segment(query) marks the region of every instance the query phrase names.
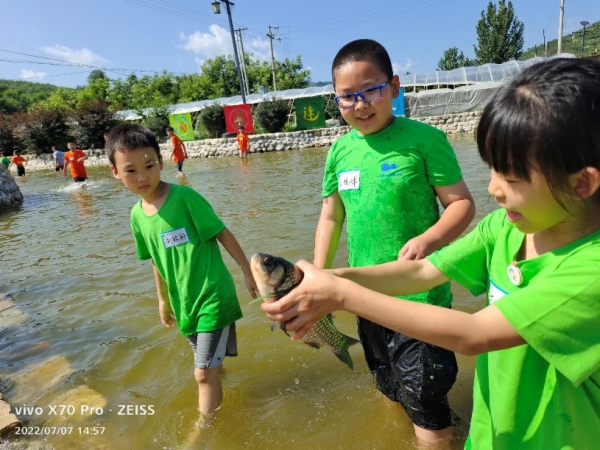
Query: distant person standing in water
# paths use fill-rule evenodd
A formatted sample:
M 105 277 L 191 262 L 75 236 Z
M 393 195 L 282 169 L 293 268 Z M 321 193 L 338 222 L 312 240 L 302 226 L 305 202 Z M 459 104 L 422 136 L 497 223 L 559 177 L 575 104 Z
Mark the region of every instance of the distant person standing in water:
M 178 176 L 185 178 L 185 175 L 182 170 L 183 163 L 188 157 L 185 145 L 179 137 L 175 135 L 173 127 L 167 127 L 166 131 L 171 140 L 171 145 L 172 149 L 171 158 L 175 163 L 176 168 Z
M 8 169 L 11 163 L 10 157 L 9 159 L 6 155 L 3 155 L 2 159 L 0 159 L 0 163 L 4 165 L 5 169 L 9 170 Z
M 65 156 L 64 152 L 58 150 L 56 146 L 53 146 L 52 149 L 53 153 L 53 157 L 55 161 L 55 171 L 58 172 L 61 170 L 65 171 L 64 170 Z
M 22 157 L 19 151 L 15 150 L 13 154 L 14 155 L 8 168 L 9 170 L 13 163 L 16 167 L 18 176 L 25 176 L 25 169 L 24 164 L 28 163 L 27 162 L 26 159 Z
M 247 159 L 247 154 L 249 150 L 249 140 L 248 135 L 244 133 L 244 127 L 241 125 L 238 129 L 237 141 L 238 143 L 240 158 L 243 159 Z
M 82 150 L 78 149 L 76 143 L 73 141 L 69 141 L 67 145 L 69 151 L 65 155 L 65 161 L 63 169 L 63 172 L 66 177 L 67 173 L 67 168 L 70 167 L 72 177 L 75 182 L 83 182 L 87 180 L 87 173 L 83 161 L 87 159 L 87 155 Z

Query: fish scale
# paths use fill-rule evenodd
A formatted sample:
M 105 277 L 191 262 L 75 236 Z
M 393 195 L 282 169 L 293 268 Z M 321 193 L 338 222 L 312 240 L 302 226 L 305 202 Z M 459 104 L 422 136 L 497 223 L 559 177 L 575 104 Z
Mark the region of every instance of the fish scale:
M 303 278 L 304 274 L 297 266 L 282 258 L 262 253 L 255 253 L 251 259 L 251 269 L 260 293 L 271 301 L 275 301 L 299 285 Z M 336 357 L 346 364 L 349 368 L 353 370 L 353 363 L 348 351 L 349 347 L 359 342 L 358 340 L 343 334 L 334 326 L 332 314 L 328 314 L 317 322 L 306 334 L 301 341 L 314 348 L 326 347 L 332 351 Z M 285 324 L 281 323 L 280 328 L 285 331 Z

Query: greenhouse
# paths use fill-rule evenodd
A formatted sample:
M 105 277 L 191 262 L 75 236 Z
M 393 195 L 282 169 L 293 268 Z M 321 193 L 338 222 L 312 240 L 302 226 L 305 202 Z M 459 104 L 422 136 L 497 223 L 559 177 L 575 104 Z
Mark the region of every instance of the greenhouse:
M 413 91 L 405 93 L 405 116 L 419 117 L 459 113 L 480 110 L 499 89 L 515 75 L 531 65 L 545 59 L 541 57 L 535 57 L 524 61 L 512 60 L 502 64 L 487 64 L 479 66 L 458 68 L 450 71 L 437 71 L 426 74 L 409 74 L 400 76 L 401 87 Z M 246 96 L 246 103 L 254 104 L 275 98 L 293 101 L 294 99 L 318 96 L 331 97 L 334 93 L 333 84 L 323 86 L 268 92 L 264 94 L 253 94 Z M 197 112 L 208 106 L 215 104 L 224 106 L 242 104 L 242 95 L 171 105 L 170 114 L 191 113 Z M 137 111 L 133 110 L 116 112 L 117 117 L 122 120 L 135 120 L 141 118 Z M 142 113 L 148 113 L 152 108 L 148 108 Z

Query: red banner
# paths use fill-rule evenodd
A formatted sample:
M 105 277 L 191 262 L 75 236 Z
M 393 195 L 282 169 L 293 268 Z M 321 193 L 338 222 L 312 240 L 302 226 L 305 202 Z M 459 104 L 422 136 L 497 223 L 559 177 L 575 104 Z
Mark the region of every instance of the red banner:
M 254 130 L 251 112 L 251 108 L 249 104 L 241 104 L 243 105 L 224 106 L 224 111 L 226 123 L 226 128 L 228 133 L 237 133 L 239 127 L 243 125 L 245 133 L 253 133 Z

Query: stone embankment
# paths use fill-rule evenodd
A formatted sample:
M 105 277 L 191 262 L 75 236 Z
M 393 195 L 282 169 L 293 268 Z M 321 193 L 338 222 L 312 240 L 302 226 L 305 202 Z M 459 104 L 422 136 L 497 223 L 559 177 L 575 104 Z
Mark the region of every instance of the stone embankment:
M 336 127 L 312 130 L 255 135 L 249 136 L 250 153 L 257 153 L 277 151 L 283 151 L 316 147 L 328 147 L 338 138 L 350 130 L 349 126 Z M 481 112 L 455 114 L 413 119 L 433 125 L 447 134 L 466 133 L 473 133 L 476 128 Z M 208 139 L 196 141 L 189 141 L 185 143 L 190 158 L 202 158 L 238 155 L 238 147 L 235 137 L 225 139 Z M 31 171 L 55 168 L 51 153 L 36 157 L 28 156 L 27 170 Z M 86 167 L 105 166 L 109 164 L 103 150 L 87 150 L 88 159 L 85 163 Z M 160 144 L 161 152 L 165 160 L 169 160 L 171 151 L 170 144 Z
M 0 164 L 0 211 L 7 208 L 20 205 L 23 201 L 23 197 L 17 184 L 13 176 L 5 169 L 4 165 Z

